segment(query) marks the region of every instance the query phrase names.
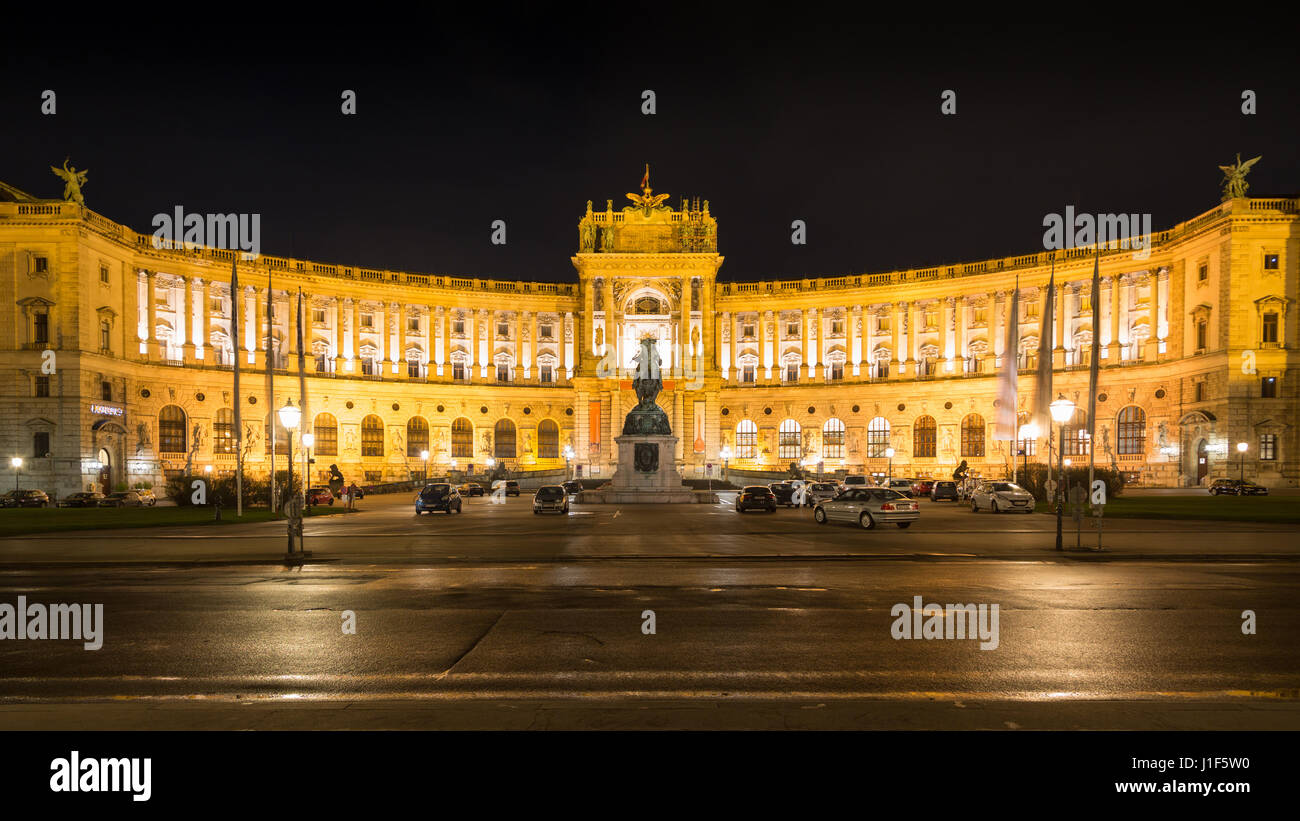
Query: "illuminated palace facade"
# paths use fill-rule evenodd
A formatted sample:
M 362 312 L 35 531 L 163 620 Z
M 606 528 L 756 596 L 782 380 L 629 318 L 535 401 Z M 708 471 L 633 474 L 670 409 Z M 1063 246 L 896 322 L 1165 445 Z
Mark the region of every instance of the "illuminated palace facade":
M 1077 249 L 1056 254 L 1057 303 L 1053 328 L 1040 328 L 1052 258 L 1045 252 L 950 266 L 829 278 L 747 282 L 720 282 L 717 224 L 707 202 L 660 203 L 661 194 L 626 209 L 587 210 L 578 223 L 575 281 L 559 284 L 403 273 L 269 256 L 238 262 L 239 293 L 231 293 L 232 251 L 204 247 L 169 249 L 74 202 L 39 199 L 0 184 L 0 369 L 4 382 L 0 456 L 23 458 L 21 484 L 55 493 L 165 479 L 186 472 L 228 474 L 236 465 L 232 363 L 240 356 L 244 462 L 248 474 L 265 475 L 271 464 L 272 410 L 299 398 L 296 299 L 303 292 L 307 398 L 304 427 L 315 434 L 313 480 L 335 463 L 350 481 L 399 481 L 424 474 L 443 475 L 482 471 L 490 457 L 512 472 L 573 470 L 585 478 L 612 475 L 622 419 L 636 401 L 628 368 L 641 337 L 657 338 L 664 371 L 660 401 L 679 439 L 675 458 L 685 477 L 720 476 L 725 456 L 732 470 L 778 472 L 797 462 L 819 472 L 947 476 L 962 459 L 982 476 L 1008 476 L 1012 460 L 1045 461 L 1048 433 L 1026 443 L 1027 455 L 993 436 L 998 370 L 1008 356 L 1018 363 L 1020 418 L 1031 405 L 1039 333 L 1051 332 L 1056 390 L 1086 407 L 1089 344 L 1100 333 L 1101 363 L 1097 434 L 1091 442 L 1070 427 L 1065 436 L 1066 456 L 1118 468 L 1143 485 L 1177 486 L 1243 474 L 1270 486 L 1295 486 L 1300 478 L 1297 373 L 1298 200 L 1238 198 L 1155 235 L 1147 259 L 1125 249 L 1101 252 L 1101 305 L 1090 305 L 1091 250 Z M 1020 350 L 1003 350 L 1009 302 L 1019 280 Z M 232 328 L 232 298 L 240 302 L 240 327 Z

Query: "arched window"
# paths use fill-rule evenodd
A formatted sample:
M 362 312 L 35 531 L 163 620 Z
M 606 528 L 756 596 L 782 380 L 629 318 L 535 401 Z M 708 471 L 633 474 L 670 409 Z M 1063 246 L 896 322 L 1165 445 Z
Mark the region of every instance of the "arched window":
M 1032 416 L 1026 412 L 1020 412 L 1017 416 L 1017 427 L 1020 437 L 1017 447 L 1016 456 L 1032 457 L 1036 455 L 1037 436 L 1029 433 L 1037 434 L 1036 430 L 1030 431 L 1029 426 Z
M 174 405 L 169 405 L 161 409 L 159 416 L 159 451 L 166 453 L 185 453 L 187 440 L 186 421 L 186 415 L 181 407 Z
M 918 418 L 914 423 L 914 444 L 913 453 L 914 457 L 931 458 L 936 457 L 937 447 L 937 427 L 936 420 L 931 416 L 926 415 Z
M 798 422 L 792 419 L 786 419 L 781 424 L 779 430 L 778 453 L 779 458 L 783 460 L 799 460 L 802 456 L 801 427 Z
M 384 457 L 384 428 L 382 420 L 376 415 L 368 415 L 363 420 L 361 429 L 362 439 L 362 457 Z
M 451 455 L 453 459 L 461 458 L 466 459 L 473 459 L 473 426 L 469 419 L 462 417 L 453 422 L 451 430 Z
M 740 459 L 755 459 L 757 440 L 757 428 L 754 422 L 750 420 L 742 420 L 736 427 L 736 451 L 735 458 Z
M 890 426 L 888 420 L 883 417 L 875 417 L 869 423 L 867 441 L 867 458 L 886 458 L 885 452 L 889 445 Z
M 1065 456 L 1083 456 L 1089 454 L 1089 435 L 1087 429 L 1087 415 L 1085 410 L 1081 408 L 1076 408 L 1070 421 L 1064 426 L 1063 435 L 1063 452 Z
M 836 459 L 843 458 L 844 454 L 845 427 L 843 422 L 837 418 L 832 417 L 826 421 L 823 427 L 823 436 L 822 459 Z
M 214 453 L 223 454 L 235 454 L 234 427 L 233 409 L 227 408 L 220 408 L 216 414 L 213 429 L 213 447 Z
M 413 458 L 421 458 L 423 452 L 429 450 L 430 433 L 427 421 L 423 417 L 415 416 L 409 419 L 407 425 L 407 456 Z
M 559 458 L 559 428 L 557 423 L 552 420 L 541 420 L 538 429 L 538 458 L 547 459 Z
M 982 416 L 972 413 L 964 417 L 961 426 L 961 439 L 960 444 L 962 457 L 985 457 L 985 424 Z
M 1117 454 L 1122 455 L 1141 455 L 1145 453 L 1145 412 L 1137 406 L 1127 406 L 1120 411 L 1117 417 Z
M 327 412 L 316 415 L 313 425 L 313 432 L 315 439 L 313 447 L 316 455 L 329 456 L 336 456 L 338 452 L 338 431 L 336 418 Z
M 501 419 L 496 424 L 494 430 L 494 455 L 496 459 L 511 459 L 516 458 L 516 429 L 514 423 L 508 419 Z

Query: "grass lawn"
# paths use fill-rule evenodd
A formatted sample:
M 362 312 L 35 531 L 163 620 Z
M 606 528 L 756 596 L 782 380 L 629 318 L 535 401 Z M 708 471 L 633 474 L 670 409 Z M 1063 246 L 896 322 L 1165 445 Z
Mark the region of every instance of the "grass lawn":
M 269 509 L 245 510 L 243 517 L 235 517 L 233 509 L 223 509 L 221 522 L 214 521 L 214 510 L 210 507 L 167 507 L 148 508 L 33 508 L 0 510 L 0 537 L 75 530 L 135 528 L 139 527 L 211 525 L 215 527 L 235 523 L 265 522 L 276 518 Z M 308 516 L 348 513 L 342 505 L 313 507 Z
M 1203 496 L 1133 497 L 1119 496 L 1106 504 L 1104 518 L 1138 518 L 1192 520 L 1220 520 L 1267 523 L 1300 523 L 1300 498 L 1284 496 L 1211 496 L 1207 493 Z M 1035 508 L 1040 513 L 1054 513 L 1054 506 L 1041 502 Z M 1067 504 L 1065 511 L 1068 518 L 1071 510 Z

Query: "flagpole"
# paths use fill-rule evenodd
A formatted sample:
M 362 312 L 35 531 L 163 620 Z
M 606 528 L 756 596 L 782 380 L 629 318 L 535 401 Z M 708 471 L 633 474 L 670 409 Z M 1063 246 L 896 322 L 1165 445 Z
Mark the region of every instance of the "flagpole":
M 1095 473 L 1096 427 L 1095 420 L 1099 375 L 1100 346 L 1099 341 L 1099 324 L 1096 320 L 1099 315 L 1100 300 L 1099 245 L 1095 255 L 1093 279 L 1091 285 L 1091 311 L 1093 318 L 1093 327 L 1090 351 L 1089 401 L 1088 410 L 1089 450 L 1089 462 L 1088 503 L 1091 507 L 1091 496 Z M 1100 548 L 1100 530 L 1099 532 L 1099 550 Z
M 233 370 L 234 416 L 234 443 L 236 454 L 236 475 L 235 479 L 236 499 L 236 518 L 242 517 L 242 428 L 240 382 L 241 335 L 240 312 L 240 304 L 242 300 L 242 294 L 239 289 L 237 274 L 237 262 L 239 250 L 232 250 L 231 297 L 231 311 L 232 349 L 234 357 Z
M 275 476 L 276 442 L 279 430 L 275 404 L 273 369 L 273 329 L 274 325 L 273 306 L 273 296 L 270 264 L 268 259 L 267 276 L 267 295 L 266 318 L 267 326 L 265 346 L 266 384 L 268 398 L 270 453 L 270 488 L 272 515 L 278 510 L 278 489 Z
M 305 359 L 303 323 L 304 319 L 303 292 L 299 286 L 297 304 L 297 340 L 300 398 L 300 407 L 302 415 L 301 430 L 306 434 L 310 420 L 307 405 L 307 396 L 305 376 Z M 304 445 L 304 468 L 302 478 L 304 489 L 304 499 L 310 484 L 308 480 L 309 456 L 307 449 Z

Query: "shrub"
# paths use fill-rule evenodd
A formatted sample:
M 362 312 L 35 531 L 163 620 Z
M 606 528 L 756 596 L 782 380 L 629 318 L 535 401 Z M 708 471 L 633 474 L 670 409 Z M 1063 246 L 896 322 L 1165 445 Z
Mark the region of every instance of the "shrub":
M 1030 463 L 1026 472 L 1023 466 L 1019 466 L 1019 483 L 1039 501 L 1049 501 L 1046 489 L 1046 481 L 1048 477 L 1048 466 L 1042 463 Z M 1105 481 L 1108 500 L 1117 497 L 1122 493 L 1124 482 L 1121 472 L 1108 468 L 1098 467 L 1094 471 L 1094 479 Z M 1066 484 L 1087 486 L 1089 470 L 1087 466 L 1072 465 L 1064 469 Z M 1055 464 L 1051 471 L 1055 476 Z

